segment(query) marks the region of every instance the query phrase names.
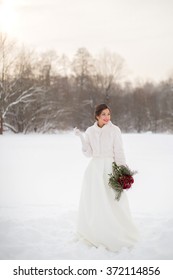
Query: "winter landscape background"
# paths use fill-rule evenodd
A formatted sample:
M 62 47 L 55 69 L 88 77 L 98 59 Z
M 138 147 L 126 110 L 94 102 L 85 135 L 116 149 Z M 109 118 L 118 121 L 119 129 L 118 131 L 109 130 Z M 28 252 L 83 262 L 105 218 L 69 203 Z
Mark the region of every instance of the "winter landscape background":
M 89 160 L 83 156 L 79 139 L 70 131 L 53 134 L 31 134 L 27 135 L 6 133 L 0 137 L 0 219 L 0 259 L 73 259 L 173 259 L 173 211 L 172 198 L 173 192 L 172 188 L 173 144 L 173 135 L 145 133 L 141 134 L 123 134 L 124 146 L 128 165 L 133 169 L 138 170 L 133 188 L 127 192 L 133 217 L 140 231 L 141 238 L 137 245 L 131 250 L 124 248 L 117 253 L 113 253 L 101 247 L 97 248 L 88 244 L 77 235 L 75 228 L 82 177 Z
M 173 259 L 173 208 L 172 204 L 173 128 L 173 67 L 172 54 L 173 44 L 172 27 L 173 21 L 172 12 L 173 2 L 169 0 L 139 0 L 93 0 L 55 0 L 0 0 L 0 259 L 122 259 Z M 122 129 L 127 162 L 130 168 L 137 170 L 134 187 L 127 192 L 133 217 L 141 233 L 141 238 L 138 244 L 130 251 L 125 248 L 114 254 L 102 248 L 95 248 L 77 236 L 75 228 L 82 178 L 89 159 L 82 155 L 79 139 L 72 134 L 75 125 L 83 131 L 93 123 L 93 114 L 95 106 L 104 102 L 111 106 L 111 121 Z

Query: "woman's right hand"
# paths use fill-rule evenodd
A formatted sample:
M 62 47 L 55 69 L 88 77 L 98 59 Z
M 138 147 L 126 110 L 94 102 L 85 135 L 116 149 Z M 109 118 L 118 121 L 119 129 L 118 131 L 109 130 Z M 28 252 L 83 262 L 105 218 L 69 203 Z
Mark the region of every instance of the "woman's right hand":
M 82 134 L 82 133 L 76 126 L 74 129 L 74 134 L 77 136 L 81 136 Z

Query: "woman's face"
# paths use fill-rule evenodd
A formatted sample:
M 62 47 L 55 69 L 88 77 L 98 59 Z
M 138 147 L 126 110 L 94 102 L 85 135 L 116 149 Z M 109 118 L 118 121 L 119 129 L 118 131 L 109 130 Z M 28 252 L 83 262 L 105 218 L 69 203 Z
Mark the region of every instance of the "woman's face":
M 110 121 L 111 117 L 109 109 L 104 109 L 98 117 L 97 115 L 98 125 L 101 127 L 106 124 Z

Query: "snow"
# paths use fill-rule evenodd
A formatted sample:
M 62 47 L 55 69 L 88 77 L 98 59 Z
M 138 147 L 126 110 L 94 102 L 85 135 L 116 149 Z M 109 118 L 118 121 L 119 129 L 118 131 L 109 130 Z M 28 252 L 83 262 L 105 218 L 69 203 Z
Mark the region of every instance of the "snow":
M 52 260 L 59 259 L 63 260 L 68 259 L 161 259 L 173 259 L 173 206 L 172 201 L 173 193 L 171 180 L 172 176 L 173 156 L 173 135 L 148 133 L 142 134 L 123 134 L 124 147 L 128 164 L 130 168 L 138 171 L 133 188 L 127 191 L 132 214 L 135 222 L 140 231 L 141 237 L 139 241 L 133 249 L 124 248 L 116 253 L 111 252 L 102 247 L 96 248 L 80 238 L 76 232 L 76 222 L 82 177 L 85 169 L 90 159 L 84 157 L 81 151 L 80 140 L 70 131 L 62 133 L 50 134 L 40 134 L 20 135 L 8 134 L 0 135 L 0 259 L 7 260 L 47 259 Z

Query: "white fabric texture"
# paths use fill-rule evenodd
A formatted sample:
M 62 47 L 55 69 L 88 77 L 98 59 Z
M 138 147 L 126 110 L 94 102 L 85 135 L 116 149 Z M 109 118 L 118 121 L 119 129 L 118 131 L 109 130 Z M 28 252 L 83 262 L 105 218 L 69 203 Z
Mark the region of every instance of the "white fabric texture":
M 125 164 L 125 159 L 123 149 L 120 129 L 110 122 L 101 128 L 99 128 L 96 123 L 87 129 L 85 135 L 85 143 L 82 141 L 83 151 L 86 156 L 93 156 L 87 167 L 84 175 L 79 206 L 77 228 L 78 233 L 85 239 L 97 247 L 102 246 L 112 251 L 117 251 L 124 247 L 130 247 L 134 245 L 138 238 L 138 231 L 132 219 L 127 198 L 125 191 L 124 190 L 119 201 L 115 200 L 115 194 L 108 184 L 109 175 L 112 171 L 112 162 L 115 161 L 118 165 Z
M 105 125 L 101 128 L 97 125 L 97 122 L 94 123 L 94 125 L 88 128 L 85 133 L 85 141 L 83 137 L 81 137 L 82 142 L 83 152 L 86 156 L 91 157 L 91 156 L 96 157 L 110 157 L 114 159 L 118 165 L 125 164 L 125 158 L 124 154 L 122 141 L 121 132 L 118 126 L 114 125 L 111 121 L 109 123 Z

